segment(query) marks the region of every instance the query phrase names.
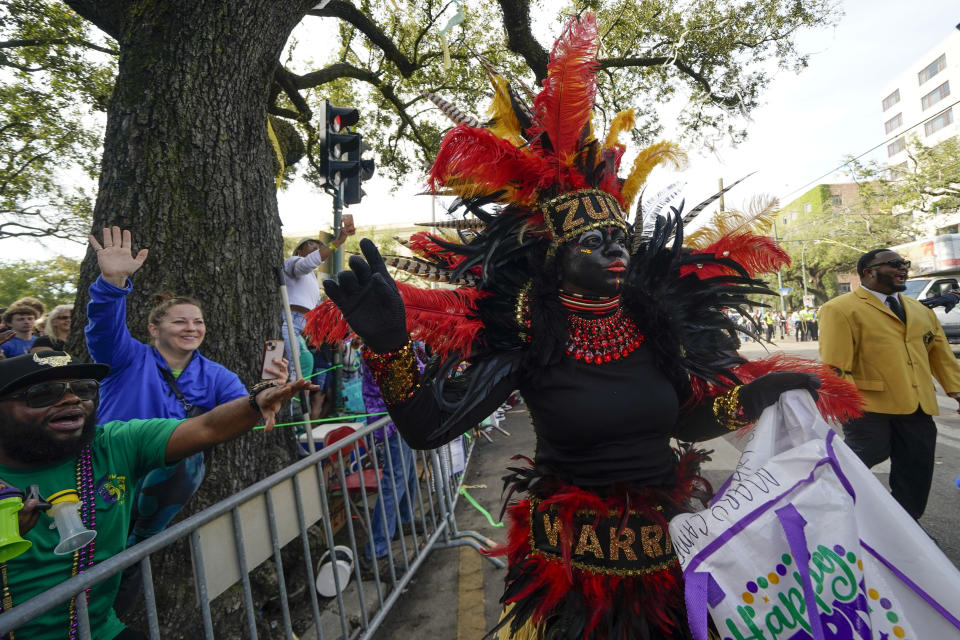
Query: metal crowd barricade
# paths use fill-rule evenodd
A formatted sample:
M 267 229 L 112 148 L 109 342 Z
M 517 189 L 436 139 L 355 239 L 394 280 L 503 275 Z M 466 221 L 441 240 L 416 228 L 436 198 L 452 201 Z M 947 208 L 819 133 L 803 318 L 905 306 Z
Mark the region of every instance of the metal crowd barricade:
M 312 628 L 300 632 L 301 639 L 371 638 L 430 552 L 443 547 L 468 546 L 482 551 L 493 543 L 476 532 L 458 530 L 454 510 L 473 442 L 445 446 L 427 452 L 413 451 L 415 480 L 408 477 L 410 448 L 397 447 L 400 459 L 396 461 L 389 442 L 378 433 L 390 421 L 387 417 L 354 432 L 253 485 L 23 603 L 0 615 L 0 636 L 76 597 L 80 639 L 91 638 L 86 601 L 79 594 L 139 561 L 143 577 L 147 628 L 151 640 L 161 638 L 151 566 L 151 555 L 183 538 L 189 538 L 195 588 L 205 639 L 217 637 L 210 603 L 233 584 L 241 583 L 245 625 L 249 638 L 258 638 L 257 616 L 249 573 L 272 558 L 277 580 L 284 638 L 294 640 L 289 594 L 285 582 L 281 549 L 299 536 L 306 570 Z M 336 596 L 322 601 L 314 587 L 317 575 L 308 530 L 319 525 L 331 561 L 337 562 L 334 547 L 339 541 L 348 543 L 354 558 L 351 576 L 345 582 L 338 571 L 332 571 Z M 384 489 L 393 490 L 392 478 L 398 472 L 403 485 L 415 489 L 407 501 L 391 501 L 398 539 L 387 543 L 387 575 L 383 575 L 376 558 L 370 558 L 371 579 L 361 567 L 360 557 L 365 554 L 376 526 L 388 533 L 382 516 L 387 511 Z M 350 479 L 366 470 L 373 482 Z M 500 568 L 503 562 L 487 557 Z M 404 531 L 403 520 L 409 524 L 409 532 Z

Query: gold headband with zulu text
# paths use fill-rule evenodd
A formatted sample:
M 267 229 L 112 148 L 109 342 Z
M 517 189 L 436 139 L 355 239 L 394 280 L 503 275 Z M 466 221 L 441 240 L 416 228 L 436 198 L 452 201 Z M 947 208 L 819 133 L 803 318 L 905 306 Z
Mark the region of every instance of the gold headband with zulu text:
M 621 228 L 627 232 L 625 216 L 616 198 L 604 191 L 597 189 L 586 189 L 563 194 L 540 204 L 547 225 L 556 242 L 565 242 L 591 229 L 612 226 Z

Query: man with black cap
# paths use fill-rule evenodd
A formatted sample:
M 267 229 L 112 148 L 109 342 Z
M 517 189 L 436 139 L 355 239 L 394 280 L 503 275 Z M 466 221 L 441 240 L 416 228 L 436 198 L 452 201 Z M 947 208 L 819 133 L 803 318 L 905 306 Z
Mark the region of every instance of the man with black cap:
M 186 420 L 156 419 L 95 424 L 99 383 L 110 370 L 105 364 L 79 364 L 64 352 L 46 351 L 0 361 L 0 477 L 3 485 L 23 489 L 36 484 L 42 497 L 66 490 L 75 490 L 79 495 L 84 526 L 97 532 L 95 540 L 70 555 L 54 555 L 59 534 L 48 527 L 52 520 L 42 513 L 37 497 L 28 497 L 20 514 L 20 534 L 32 543 L 32 548 L 0 565 L 4 610 L 25 601 L 125 549 L 132 505 L 131 493 L 138 480 L 150 470 L 170 464 L 209 447 L 240 436 L 262 419 L 271 430 L 277 409 L 298 392 L 314 387 L 305 379 L 281 386 L 274 381 L 255 385 L 249 396 L 225 403 L 200 416 Z M 130 640 L 145 637 L 124 627 L 112 609 L 120 578 L 120 573 L 91 588 L 88 597 L 90 622 L 96 638 Z M 58 606 L 16 631 L 19 637 L 41 640 L 75 637 L 76 627 L 75 606 Z

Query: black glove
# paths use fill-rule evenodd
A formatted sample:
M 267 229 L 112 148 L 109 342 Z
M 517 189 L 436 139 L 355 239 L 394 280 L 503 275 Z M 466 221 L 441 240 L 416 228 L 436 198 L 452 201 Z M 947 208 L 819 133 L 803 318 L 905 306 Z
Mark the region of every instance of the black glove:
M 739 399 L 744 416 L 751 420 L 757 419 L 765 408 L 777 402 L 781 394 L 787 391 L 795 389 L 804 389 L 808 391 L 816 402 L 818 395 L 817 390 L 821 385 L 820 381 L 815 375 L 797 372 L 774 372 L 759 377 L 751 382 L 744 385 L 740 391 Z
M 930 309 L 939 306 L 944 307 L 944 312 L 948 314 L 960 300 L 960 291 L 954 290 L 940 296 L 926 298 L 920 302 Z
M 361 338 L 369 349 L 377 353 L 390 352 L 404 345 L 408 339 L 403 302 L 396 284 L 388 272 L 379 251 L 371 240 L 364 238 L 359 244 L 366 261 L 359 256 L 351 256 L 349 260 L 350 270 L 341 271 L 335 280 L 329 279 L 323 282 L 325 292 L 340 310 L 353 331 Z

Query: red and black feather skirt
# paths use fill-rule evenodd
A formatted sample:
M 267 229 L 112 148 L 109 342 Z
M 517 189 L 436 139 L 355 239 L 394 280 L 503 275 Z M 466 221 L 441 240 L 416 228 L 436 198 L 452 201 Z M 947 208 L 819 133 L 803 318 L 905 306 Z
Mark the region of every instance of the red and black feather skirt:
M 512 473 L 504 478 L 508 496 L 525 493 L 527 497 L 507 504 L 509 527 L 506 543 L 490 551 L 491 555 L 506 556 L 508 564 L 505 591 L 501 600 L 506 613 L 489 637 L 509 624 L 510 633 L 527 638 L 531 628 L 536 629 L 534 637 L 545 640 L 670 640 L 691 638 L 686 622 L 681 571 L 668 534 L 668 521 L 676 514 L 704 508 L 712 493 L 709 484 L 697 474 L 708 453 L 698 450 L 677 451 L 678 461 L 673 488 L 616 486 L 600 493 L 565 484 L 552 476 L 540 474 L 525 457 L 530 466 L 509 469 Z

